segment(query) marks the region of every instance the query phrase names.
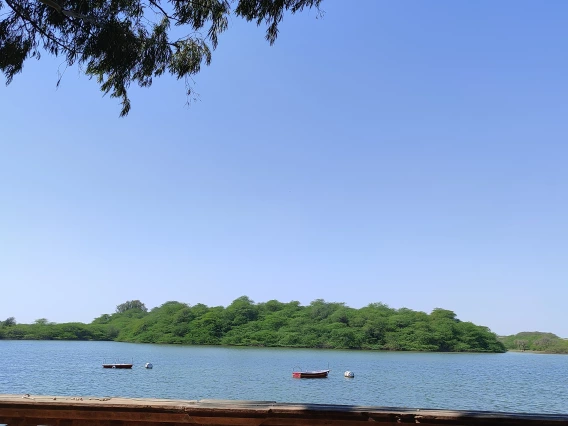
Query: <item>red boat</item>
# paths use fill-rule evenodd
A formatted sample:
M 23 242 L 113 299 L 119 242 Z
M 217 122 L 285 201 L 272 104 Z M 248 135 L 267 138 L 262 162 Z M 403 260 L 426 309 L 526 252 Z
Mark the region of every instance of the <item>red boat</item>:
M 292 373 L 292 377 L 295 378 L 327 378 L 330 370 L 317 370 L 315 371 L 296 371 Z

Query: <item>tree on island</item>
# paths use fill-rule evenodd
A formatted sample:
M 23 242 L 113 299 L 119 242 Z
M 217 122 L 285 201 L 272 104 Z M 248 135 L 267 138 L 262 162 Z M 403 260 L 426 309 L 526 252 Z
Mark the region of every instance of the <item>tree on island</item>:
M 528 343 L 526 340 L 518 339 L 519 340 L 515 340 L 515 344 L 516 344 L 518 349 L 522 351 L 524 351 L 527 349 Z
M 116 310 L 117 313 L 123 313 L 129 310 L 131 310 L 136 309 L 141 311 L 146 312 L 148 311 L 145 305 L 139 300 L 132 300 L 121 304 L 117 305 Z
M 7 327 L 13 326 L 16 325 L 16 321 L 14 317 L 8 317 L 7 319 L 1 322 L 0 323 L 2 326 Z
M 79 70 L 91 78 L 95 78 L 102 92 L 122 101 L 121 116 L 127 115 L 131 107 L 127 92 L 129 85 L 136 82 L 140 87 L 150 87 L 154 78 L 168 73 L 179 79 L 185 78 L 187 95 L 192 96 L 192 89 L 188 80 L 199 72 L 202 64 L 210 65 L 213 50 L 217 47 L 219 34 L 228 28 L 229 18 L 232 14 L 260 25 L 264 23 L 267 27 L 266 38 L 270 44 L 274 43 L 278 34 L 278 26 L 287 12 L 293 14 L 305 9 L 318 8 L 322 0 L 87 0 L 83 1 L 63 0 L 0 0 L 0 65 L 0 70 L 4 73 L 8 85 L 17 73 L 21 72 L 26 59 L 31 58 L 39 59 L 44 52 L 57 57 L 63 56 L 67 66 L 79 64 Z M 172 30 L 172 25 L 181 29 Z

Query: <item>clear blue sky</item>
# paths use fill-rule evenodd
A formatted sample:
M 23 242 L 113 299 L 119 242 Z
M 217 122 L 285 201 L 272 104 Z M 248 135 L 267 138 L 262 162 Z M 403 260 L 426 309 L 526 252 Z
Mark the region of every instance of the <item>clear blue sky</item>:
M 102 96 L 95 82 L 81 76 L 76 68 L 66 69 L 60 89 L 55 88 L 62 59 L 30 60 L 9 87 L 0 87 L 0 320 L 13 315 L 22 324 L 43 317 L 56 322 L 89 321 L 127 300 L 139 299 L 151 308 L 170 300 L 223 307 L 244 294 L 256 302 L 297 300 L 306 305 L 318 298 L 359 308 L 373 302 L 428 312 L 437 307 L 453 310 L 460 319 L 487 326 L 500 335 L 539 329 L 568 337 L 568 66 L 568 3 L 563 0 L 535 1 L 324 1 L 325 18 L 317 19 L 314 11 L 286 18 L 275 46 L 268 46 L 262 29 L 233 18 L 209 66 L 194 79 L 200 99 L 186 108 L 183 82 L 164 76 L 150 89 L 131 88 L 133 108 L 128 118 L 120 119 L 118 101 Z

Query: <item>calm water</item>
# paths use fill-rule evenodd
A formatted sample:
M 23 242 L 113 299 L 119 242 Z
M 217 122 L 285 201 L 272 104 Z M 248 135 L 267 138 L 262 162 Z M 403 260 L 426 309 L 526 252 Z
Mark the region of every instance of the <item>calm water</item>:
M 553 413 L 568 413 L 568 356 L 518 353 L 494 354 L 444 354 L 250 348 L 175 346 L 102 342 L 0 341 L 1 364 L 0 373 L 0 394 L 34 394 L 72 396 L 113 396 L 188 399 L 221 399 L 364 405 L 418 408 L 466 409 L 516 412 Z M 328 379 L 292 379 L 292 369 L 321 369 L 328 367 L 332 370 Z M 103 369 L 101 363 L 118 361 L 135 362 L 132 370 Z M 355 379 L 343 378 L 346 369 L 355 372 Z M 146 362 L 154 363 L 153 370 L 142 368 Z

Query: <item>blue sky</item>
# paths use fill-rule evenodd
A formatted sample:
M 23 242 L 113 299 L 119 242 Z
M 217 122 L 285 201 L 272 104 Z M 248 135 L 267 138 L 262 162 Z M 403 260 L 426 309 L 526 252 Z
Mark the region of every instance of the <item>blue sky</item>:
M 120 106 L 74 68 L 65 70 L 61 59 L 30 60 L 10 86 L 0 88 L 0 319 L 12 316 L 24 323 L 43 317 L 56 322 L 89 321 L 126 300 L 141 299 L 150 309 L 170 300 L 224 307 L 243 294 L 256 302 L 297 300 L 306 305 L 318 298 L 359 308 L 373 302 L 428 312 L 437 307 L 453 310 L 460 319 L 484 325 L 501 334 L 540 330 L 568 337 L 565 303 L 568 297 L 568 146 L 568 54 L 567 3 L 563 1 L 391 1 L 362 0 L 347 2 L 326 0 L 323 20 L 313 11 L 285 18 L 275 46 L 264 41 L 264 30 L 233 17 L 209 66 L 195 77 L 194 88 L 200 98 L 187 107 L 183 82 L 164 76 L 149 89 L 130 88 L 133 108 L 127 118 L 119 118 Z M 54 87 L 60 71 L 65 71 L 60 88 Z

